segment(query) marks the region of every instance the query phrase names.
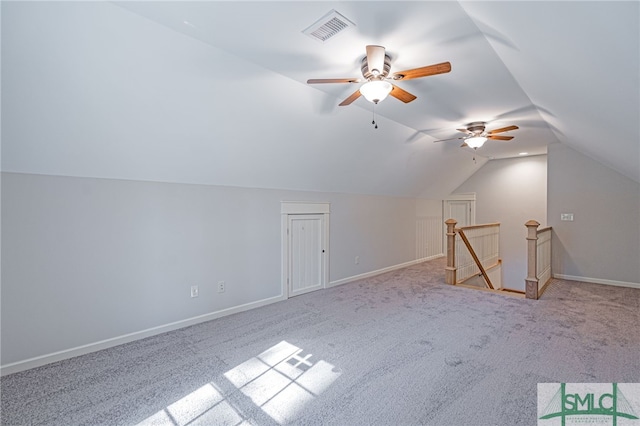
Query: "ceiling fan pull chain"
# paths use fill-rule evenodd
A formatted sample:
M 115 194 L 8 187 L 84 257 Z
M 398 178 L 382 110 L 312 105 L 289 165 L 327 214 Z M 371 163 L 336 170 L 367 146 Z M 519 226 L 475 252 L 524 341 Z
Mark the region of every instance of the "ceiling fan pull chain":
M 377 129 L 378 127 L 377 123 L 375 121 L 375 103 L 373 106 L 373 114 L 372 125 L 374 125 L 374 128 Z

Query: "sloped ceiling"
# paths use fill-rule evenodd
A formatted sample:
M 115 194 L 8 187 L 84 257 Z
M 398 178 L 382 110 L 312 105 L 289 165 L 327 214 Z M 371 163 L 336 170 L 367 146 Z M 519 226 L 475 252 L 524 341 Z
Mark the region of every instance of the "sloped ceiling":
M 639 115 L 639 10 L 637 2 L 186 2 L 146 1 L 132 2 L 2 2 L 2 168 L 6 171 L 255 187 L 443 198 L 491 158 L 513 157 L 524 151 L 542 155 L 550 143 L 564 143 L 640 182 Z M 359 64 L 368 43 L 385 46 L 392 59 L 392 72 L 447 61 L 453 65 L 450 73 L 397 83 L 419 98 L 408 105 L 390 97 L 374 109 L 379 128 L 372 128 L 373 106 L 362 97 L 346 108 L 337 105 L 358 87 L 353 85 L 306 85 L 308 78 L 360 77 Z M 511 143 L 490 141 L 476 152 L 459 147 L 460 141 L 433 143 L 438 139 L 458 137 L 456 129 L 471 121 L 487 121 L 489 129 L 518 124 Z M 305 36 L 301 31 L 334 8 L 357 25 L 323 43 Z

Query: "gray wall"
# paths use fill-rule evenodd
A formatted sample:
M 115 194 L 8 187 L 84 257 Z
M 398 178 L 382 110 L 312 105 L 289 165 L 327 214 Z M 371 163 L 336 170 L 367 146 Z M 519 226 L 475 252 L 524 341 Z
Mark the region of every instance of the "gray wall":
M 548 161 L 549 182 L 547 223 L 553 227 L 553 273 L 587 281 L 629 283 L 640 285 L 640 184 L 564 145 L 555 144 L 549 146 Z M 574 222 L 560 221 L 560 213 L 574 213 Z
M 535 156 L 488 161 L 482 168 L 456 189 L 455 193 L 476 192 L 476 224 L 497 222 L 501 223 L 500 242 L 500 251 L 503 262 L 503 287 L 524 290 L 524 280 L 526 276 L 526 228 L 523 224 L 532 218 L 544 226 L 546 221 L 547 197 L 547 155 Z
M 9 364 L 79 347 L 247 304 L 278 298 L 281 294 L 281 201 L 326 201 L 331 203 L 330 238 L 330 278 L 332 282 L 413 261 L 416 255 L 416 217 L 425 213 L 425 201 L 410 198 L 259 189 L 7 173 L 2 173 L 2 365 Z M 220 294 L 214 290 L 219 279 L 226 281 L 226 293 Z M 192 299 L 189 293 L 190 285 L 199 285 L 200 297 Z M 360 256 L 360 264 L 354 264 L 354 256 Z

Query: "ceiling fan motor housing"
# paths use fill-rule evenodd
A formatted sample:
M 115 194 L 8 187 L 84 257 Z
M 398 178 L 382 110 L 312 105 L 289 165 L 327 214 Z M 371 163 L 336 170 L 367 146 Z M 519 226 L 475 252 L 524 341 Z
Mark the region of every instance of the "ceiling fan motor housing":
M 482 122 L 472 122 L 467 125 L 467 130 L 475 135 L 479 135 L 483 133 L 484 133 L 486 123 Z
M 391 59 L 390 56 L 385 54 L 384 65 L 383 70 L 377 70 L 380 72 L 378 73 L 371 72 L 374 70 L 369 70 L 368 64 L 366 55 L 362 60 L 361 71 L 363 76 L 368 80 L 377 79 L 382 79 L 387 77 L 390 71 L 390 63 Z

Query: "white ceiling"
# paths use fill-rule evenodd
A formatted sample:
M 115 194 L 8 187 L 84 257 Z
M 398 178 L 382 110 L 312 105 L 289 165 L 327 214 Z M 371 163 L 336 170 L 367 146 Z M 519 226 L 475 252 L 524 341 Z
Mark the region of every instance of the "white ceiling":
M 396 2 L 364 1 L 346 2 L 144 1 L 140 2 L 2 4 L 3 66 L 3 116 L 15 119 L 3 135 L 3 170 L 311 190 L 436 197 L 447 195 L 490 158 L 509 158 L 524 152 L 543 155 L 550 143 L 564 143 L 640 183 L 639 85 L 639 2 L 454 2 Z M 359 65 L 368 44 L 385 45 L 393 72 L 448 61 L 453 65 L 450 73 L 396 83 L 418 97 L 408 105 L 390 97 L 375 108 L 379 129 L 371 128 L 372 104 L 361 98 L 345 108 L 337 105 L 359 86 L 347 84 L 306 85 L 308 78 L 360 77 Z M 120 112 L 112 112 L 123 134 L 88 136 L 97 125 L 105 126 L 105 117 L 84 116 L 84 133 L 69 134 L 51 117 L 48 134 L 66 133 L 57 140 L 32 131 L 24 117 L 26 111 L 50 117 L 59 107 L 61 81 L 78 85 L 87 79 L 94 95 L 118 105 Z M 433 143 L 437 140 L 459 136 L 455 129 L 471 121 L 487 121 L 489 129 L 516 124 L 512 142 L 489 141 L 475 153 L 459 147 L 460 141 Z M 323 44 L 301 32 L 333 8 L 356 24 Z M 144 112 L 141 118 L 158 123 L 150 141 L 147 129 L 131 119 L 133 105 Z M 184 138 L 179 147 L 168 138 L 172 132 Z M 229 141 L 224 147 L 205 144 L 208 139 Z M 39 94 L 35 99 L 23 99 L 27 87 Z M 136 99 L 123 102 L 115 97 L 121 92 Z M 24 73 L 34 61 L 43 70 Z M 165 92 L 162 98 L 156 92 L 160 85 Z M 148 78 L 130 77 L 145 72 Z

